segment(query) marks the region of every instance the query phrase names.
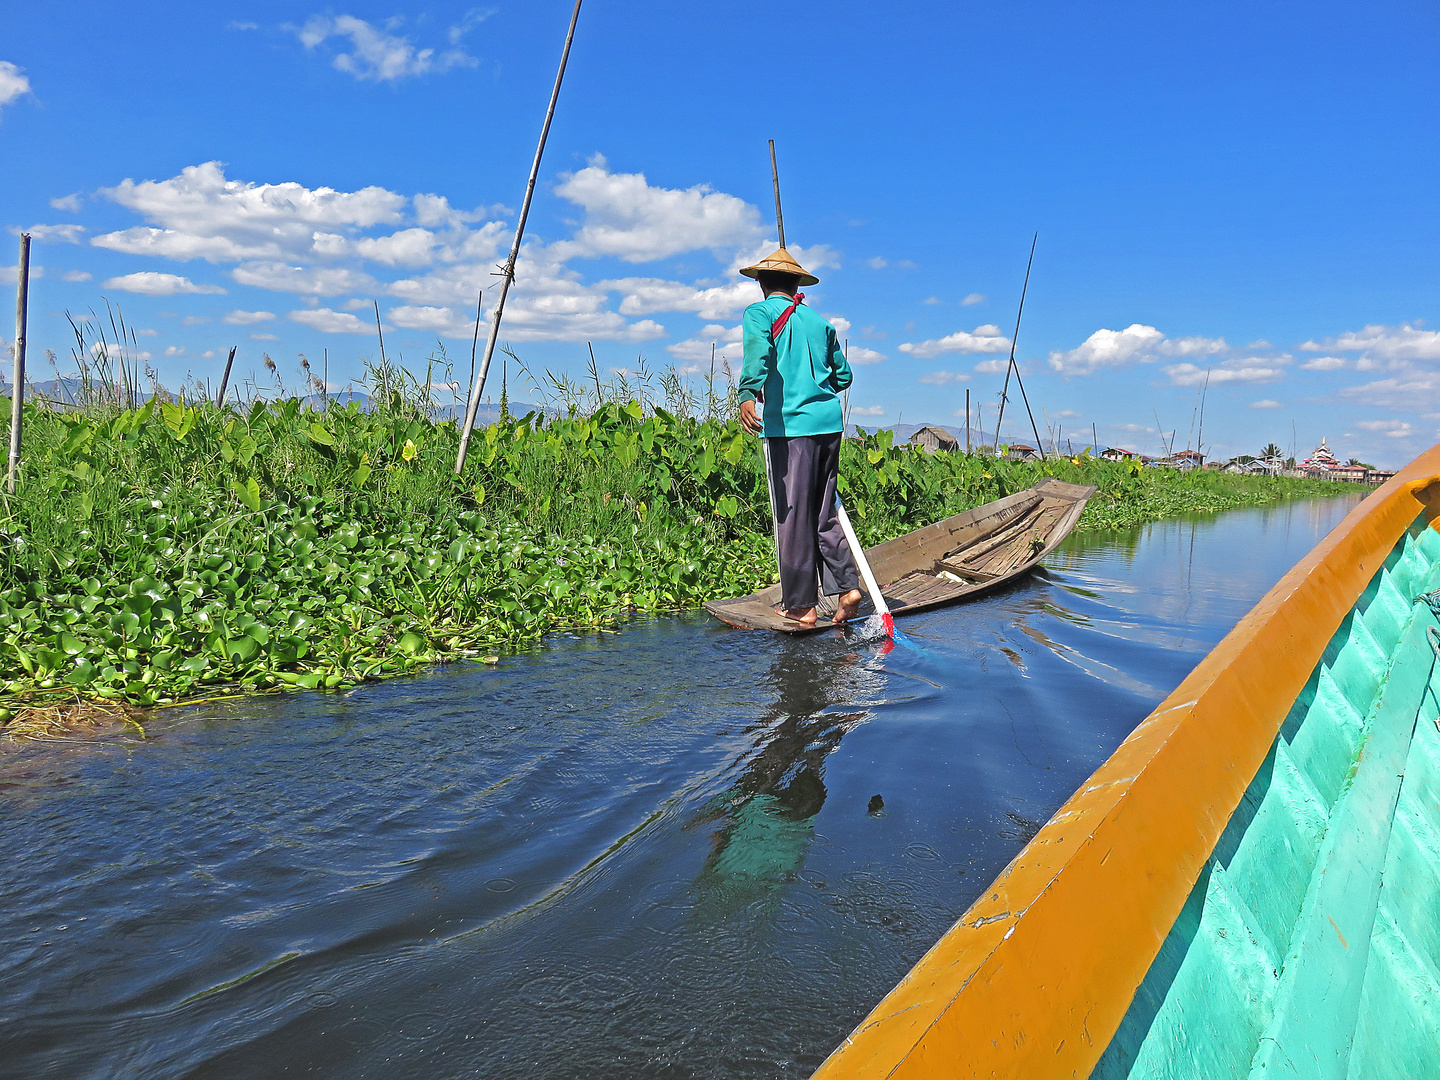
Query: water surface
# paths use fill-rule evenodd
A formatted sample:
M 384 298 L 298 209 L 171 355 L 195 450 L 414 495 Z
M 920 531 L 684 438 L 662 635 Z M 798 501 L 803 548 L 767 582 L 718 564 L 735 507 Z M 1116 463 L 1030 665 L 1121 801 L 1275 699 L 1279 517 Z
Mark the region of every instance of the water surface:
M 467 664 L 337 695 L 293 694 L 167 714 L 144 741 L 131 737 L 26 749 L 0 758 L 0 1075 L 31 1078 L 468 1077 L 805 1077 L 950 925 L 1043 822 L 1279 576 L 1356 503 L 1347 496 L 1071 538 L 1039 574 L 996 596 L 901 622 L 919 647 L 889 651 L 833 634 L 799 639 L 728 629 L 698 614 L 638 621 L 613 634 L 561 638 L 491 669 Z

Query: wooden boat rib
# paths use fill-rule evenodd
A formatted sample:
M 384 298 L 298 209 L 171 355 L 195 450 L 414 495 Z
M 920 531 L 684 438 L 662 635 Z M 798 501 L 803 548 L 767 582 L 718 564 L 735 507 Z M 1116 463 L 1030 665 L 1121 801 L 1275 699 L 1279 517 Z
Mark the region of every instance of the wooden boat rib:
M 816 1080 L 939 1077 L 1262 1077 L 1367 1078 L 1440 1075 L 1440 730 L 1440 619 L 1440 452 L 1440 446 L 1419 458 L 1360 505 L 1276 585 L 1070 798 L 953 927 L 815 1073 Z
M 973 597 L 996 588 L 1032 569 L 1070 533 L 1096 488 L 1047 478 L 1036 486 L 954 516 L 865 550 L 890 611 L 898 617 Z M 748 596 L 707 602 L 704 608 L 721 620 L 735 627 L 805 633 L 830 627 L 836 598 L 821 598 L 818 625 L 806 628 L 779 616 L 775 610 L 782 596 L 779 584 Z M 868 599 L 861 610 L 861 616 L 871 611 Z

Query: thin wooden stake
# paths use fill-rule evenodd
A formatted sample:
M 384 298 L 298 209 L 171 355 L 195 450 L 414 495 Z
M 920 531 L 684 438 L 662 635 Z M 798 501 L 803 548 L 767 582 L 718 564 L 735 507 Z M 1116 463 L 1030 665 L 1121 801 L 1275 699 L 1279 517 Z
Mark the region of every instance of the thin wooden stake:
M 971 400 L 970 389 L 966 388 L 965 418 L 966 442 L 966 452 L 968 456 L 972 451 L 972 445 L 970 425 L 971 425 Z
M 233 346 L 229 352 L 222 376 L 215 402 L 217 408 L 222 407 L 224 402 L 233 363 L 239 346 Z
M 379 341 L 380 359 L 381 393 L 383 401 L 388 405 L 390 396 L 389 389 L 389 370 L 383 340 L 383 331 L 381 325 L 381 319 L 378 307 L 378 301 L 373 301 L 375 318 L 377 329 L 377 336 Z
M 772 166 L 772 177 L 775 196 L 777 225 L 777 229 L 780 248 L 784 249 L 786 245 L 781 204 L 780 190 L 774 140 L 772 138 L 769 142 L 770 157 Z
M 483 287 L 477 291 L 477 312 L 474 331 L 472 337 L 472 350 L 470 359 L 469 376 L 467 380 L 467 386 L 472 385 L 474 381 L 479 332 L 482 320 L 483 304 Z
M 492 319 L 482 362 L 471 388 L 464 425 L 461 433 L 455 468 L 457 476 L 463 470 L 480 400 L 497 341 L 507 295 L 515 275 L 515 268 L 546 142 L 553 118 L 574 35 L 582 0 L 576 0 L 549 104 L 529 176 L 513 242 L 508 258 L 500 269 L 500 290 L 492 312 Z
M 995 440 L 995 450 L 998 456 L 998 444 L 1011 371 L 1013 370 L 1018 384 L 1020 377 L 1015 356 L 1019 328 L 1023 314 L 1023 308 L 1028 288 L 1028 281 L 1033 263 L 1033 258 L 1038 236 L 1038 230 L 1032 239 L 1032 247 L 1029 258 L 1017 315 L 1005 380 L 1000 401 Z M 1020 383 L 1021 392 L 1042 459 L 1045 457 L 1045 451 L 1023 388 L 1023 383 Z
M 20 238 L 16 301 L 16 330 L 15 334 L 10 438 L 7 471 L 7 490 L 12 496 L 15 492 L 20 461 L 22 417 L 28 302 L 28 290 L 31 236 L 24 232 Z

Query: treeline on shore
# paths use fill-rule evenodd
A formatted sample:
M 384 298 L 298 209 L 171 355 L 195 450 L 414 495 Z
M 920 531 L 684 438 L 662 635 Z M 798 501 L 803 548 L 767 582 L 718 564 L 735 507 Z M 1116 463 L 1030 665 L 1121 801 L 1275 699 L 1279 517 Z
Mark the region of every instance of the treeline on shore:
M 93 402 L 82 408 L 25 407 L 22 481 L 0 511 L 0 723 L 46 702 L 80 698 L 154 707 L 230 690 L 339 687 L 534 642 L 549 631 L 602 629 L 629 613 L 688 609 L 708 598 L 744 594 L 775 580 L 768 505 L 758 442 L 712 407 L 702 417 L 635 401 L 501 419 L 475 433 L 464 475 L 456 476 L 457 425 L 434 421 L 414 396 L 395 391 L 366 409 L 354 401 L 317 408 L 296 398 L 231 407 L 154 399 L 137 409 Z M 1029 462 L 895 446 L 883 431 L 845 440 L 839 486 L 866 545 L 1032 485 L 1045 476 L 1098 486 L 1079 528 L 1122 528 L 1161 518 L 1351 489 L 1350 484 L 1153 469 L 1080 457 Z

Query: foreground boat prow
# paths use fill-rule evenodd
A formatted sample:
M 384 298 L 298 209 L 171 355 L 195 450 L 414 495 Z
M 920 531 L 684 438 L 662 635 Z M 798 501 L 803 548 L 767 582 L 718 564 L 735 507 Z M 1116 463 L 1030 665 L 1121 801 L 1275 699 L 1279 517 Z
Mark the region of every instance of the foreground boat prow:
M 1440 618 L 1440 451 L 1437 446 L 1376 491 L 1282 579 L 1058 811 L 973 906 L 818 1070 L 816 1078 L 999 1077 L 1440 1077 L 1440 897 Z

